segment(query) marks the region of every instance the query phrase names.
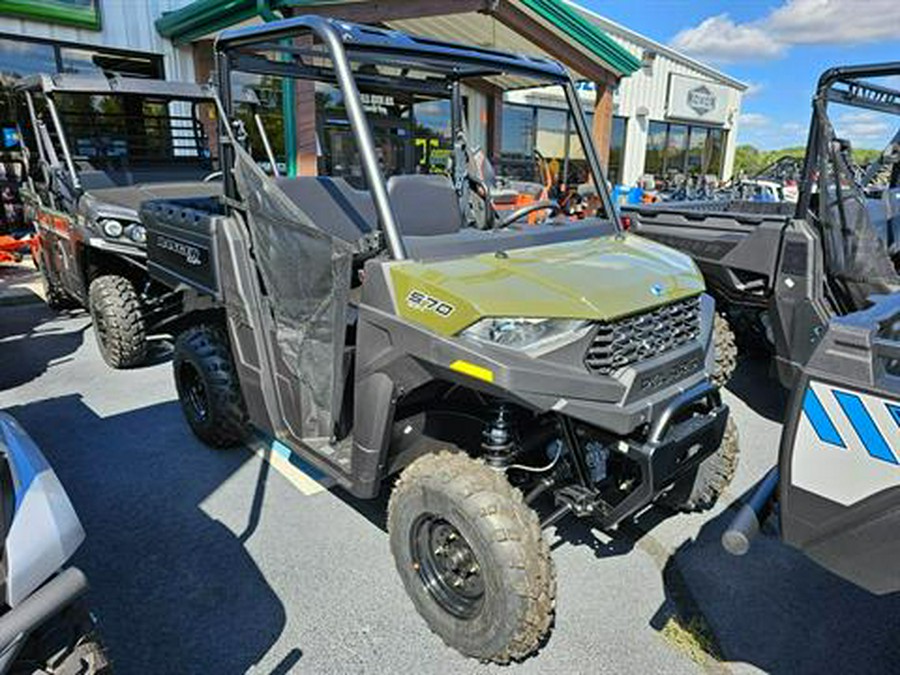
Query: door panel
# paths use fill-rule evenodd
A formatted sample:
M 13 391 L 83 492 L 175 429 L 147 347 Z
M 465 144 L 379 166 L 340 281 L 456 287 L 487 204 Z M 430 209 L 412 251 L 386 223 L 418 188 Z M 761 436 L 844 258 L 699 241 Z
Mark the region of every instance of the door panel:
M 900 503 L 900 336 L 896 325 L 900 318 L 900 296 L 886 297 L 867 311 L 833 319 L 803 372 L 791 400 L 781 446 L 781 520 L 784 539 L 832 571 L 873 592 L 886 593 L 900 590 Z

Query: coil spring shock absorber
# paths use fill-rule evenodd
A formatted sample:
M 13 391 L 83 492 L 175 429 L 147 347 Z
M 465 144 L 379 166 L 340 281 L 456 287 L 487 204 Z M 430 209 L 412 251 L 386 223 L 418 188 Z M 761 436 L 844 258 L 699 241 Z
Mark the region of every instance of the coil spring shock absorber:
M 510 420 L 510 413 L 506 404 L 501 402 L 497 407 L 493 419 L 486 424 L 482 434 L 482 448 L 485 461 L 491 466 L 497 468 L 504 468 L 510 464 L 517 451 L 513 426 Z

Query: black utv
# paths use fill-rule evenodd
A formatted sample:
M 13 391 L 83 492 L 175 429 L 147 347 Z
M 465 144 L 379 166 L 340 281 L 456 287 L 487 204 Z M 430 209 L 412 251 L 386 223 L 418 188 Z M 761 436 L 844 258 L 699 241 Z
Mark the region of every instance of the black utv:
M 89 308 L 101 354 L 110 367 L 125 368 L 142 364 L 147 352 L 147 335 L 163 320 L 178 312 L 177 295 L 150 280 L 146 268 L 146 232 L 138 216 L 139 203 L 154 198 L 220 193 L 219 182 L 202 182 L 214 169 L 204 125 L 213 109 L 210 91 L 198 85 L 143 79 L 62 74 L 31 76 L 18 85 L 25 97 L 30 118 L 29 140 L 32 159 L 29 184 L 21 189 L 26 219 L 35 225 L 38 244 L 35 261 L 41 271 L 47 303 L 55 309 L 74 304 Z
M 790 389 L 819 343 L 831 317 L 847 315 L 868 308 L 869 296 L 898 293 L 900 284 L 900 129 L 875 162 L 863 168 L 856 163 L 849 140 L 840 137 L 831 116 L 834 110 L 859 110 L 897 125 L 900 114 L 900 92 L 895 85 L 900 73 L 900 62 L 832 68 L 821 75 L 812 104 L 812 118 L 797 202 L 712 201 L 667 203 L 624 207 L 623 214 L 633 222 L 632 231 L 690 254 L 701 269 L 721 315 L 718 319 L 733 357 L 728 361 L 733 370 L 735 346 L 729 323 L 748 349 L 768 348 L 774 354 L 779 380 Z
M 169 328 L 177 335 L 173 369 L 182 410 L 193 432 L 212 447 L 240 444 L 251 427 L 282 442 L 358 498 L 372 499 L 393 482 L 386 524 L 397 569 L 415 607 L 444 642 L 470 656 L 501 662 L 524 658 L 538 648 L 553 623 L 556 585 L 553 561 L 542 531 L 572 513 L 609 529 L 658 503 L 683 510 L 709 508 L 729 483 L 737 461 L 736 433 L 713 383 L 712 305 L 689 257 L 623 231 L 611 202 L 574 85 L 565 69 L 553 61 L 443 43 L 388 30 L 313 17 L 300 17 L 223 33 L 216 44 L 224 197 L 155 201 L 143 205 L 151 276 L 182 292 L 184 313 Z M 534 202 L 509 213 L 494 213 L 490 188 L 469 171 L 472 149 L 465 135 L 463 86 L 489 82 L 502 88 L 553 87 L 567 103 L 597 200 L 574 207 L 552 200 Z M 314 174 L 280 176 L 274 156 L 268 159 L 271 177 L 242 143 L 231 91 L 245 73 L 298 79 L 314 95 L 297 104 L 311 148 L 350 150 L 339 163 L 322 152 Z M 416 140 L 382 122 L 390 99 L 410 129 L 419 101 L 447 108 L 455 155 L 446 173 L 421 173 L 403 160 Z M 256 146 L 271 154 L 271 141 Z

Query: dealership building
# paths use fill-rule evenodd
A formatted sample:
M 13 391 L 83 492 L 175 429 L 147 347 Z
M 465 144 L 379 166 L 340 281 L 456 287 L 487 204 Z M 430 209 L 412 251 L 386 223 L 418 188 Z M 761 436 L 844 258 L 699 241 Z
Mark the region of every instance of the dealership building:
M 213 41 L 219 30 L 300 14 L 315 13 L 384 26 L 439 39 L 548 56 L 564 63 L 576 79 L 595 142 L 613 183 L 634 185 L 646 174 L 663 180 L 678 174 L 713 175 L 726 180 L 731 174 L 744 83 L 572 3 L 559 0 L 380 0 L 376 2 L 326 0 L 47 0 L 40 3 L 0 0 L 0 122 L 6 129 L 22 114 L 11 89 L 17 79 L 37 72 L 103 73 L 202 82 L 211 78 Z M 503 94 L 487 85 L 465 91 L 467 123 L 474 143 L 483 147 L 502 173 L 519 174 L 536 150 L 549 160 L 578 163 L 579 157 L 569 140 L 573 131 L 558 92 L 532 88 Z M 433 152 L 436 159 L 449 144 L 449 106 L 423 106 L 415 119 L 394 119 L 391 96 L 377 99 L 378 112 L 385 115 L 383 129 L 413 128 L 429 138 L 409 137 L 409 142 Z M 341 130 L 326 123 L 314 140 L 300 136 L 275 139 L 280 157 L 293 173 L 315 171 L 315 155 L 338 150 Z M 254 85 L 272 115 L 303 114 L 304 100 L 297 95 L 291 107 L 283 88 L 257 81 Z

